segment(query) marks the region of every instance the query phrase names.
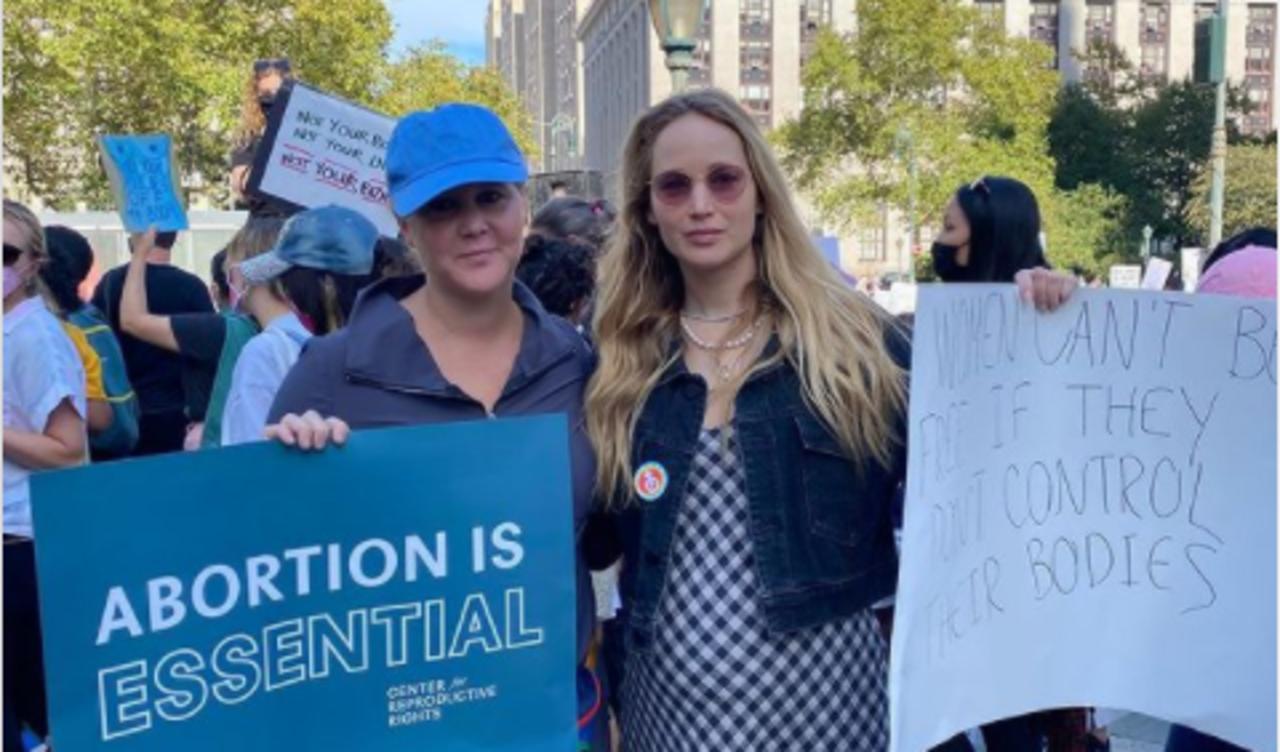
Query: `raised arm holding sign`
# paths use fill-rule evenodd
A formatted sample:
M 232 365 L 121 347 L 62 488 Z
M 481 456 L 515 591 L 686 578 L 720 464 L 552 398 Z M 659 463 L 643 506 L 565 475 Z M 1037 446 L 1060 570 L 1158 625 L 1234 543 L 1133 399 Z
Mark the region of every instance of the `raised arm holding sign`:
M 186 215 L 182 205 L 177 175 L 174 165 L 172 141 L 168 135 L 151 134 L 147 135 L 110 135 L 98 137 L 103 162 L 126 232 L 143 232 L 152 227 L 161 232 L 183 230 L 188 228 Z

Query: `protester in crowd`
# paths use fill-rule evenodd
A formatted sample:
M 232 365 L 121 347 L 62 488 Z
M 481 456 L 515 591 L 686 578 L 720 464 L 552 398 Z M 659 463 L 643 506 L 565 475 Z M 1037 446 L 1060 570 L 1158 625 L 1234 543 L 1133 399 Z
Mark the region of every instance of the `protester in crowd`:
M 139 440 L 133 454 L 139 456 L 181 450 L 188 424 L 203 420 L 213 377 L 212 371 L 159 348 L 127 332 L 121 323 L 121 301 L 130 264 L 124 264 L 109 271 L 100 279 L 92 298 L 93 307 L 105 314 L 122 347 L 129 379 L 138 397 L 141 412 Z M 163 232 L 155 235 L 155 242 L 144 259 L 138 259 L 138 274 L 144 274 L 148 304 L 152 312 L 165 315 L 185 313 L 211 313 L 213 309 L 206 286 L 199 278 L 171 264 L 171 250 L 176 240 L 176 232 Z
M 525 240 L 523 252 L 515 274 L 536 296 L 548 312 L 563 317 L 579 328 L 585 322 L 595 285 L 595 252 L 592 247 L 578 242 L 558 239 L 538 234 L 530 234 Z
M 230 309 L 230 290 L 225 271 L 226 247 L 211 256 L 210 265 L 210 277 L 209 290 L 216 311 L 221 313 Z
M 1275 300 L 1277 290 L 1277 255 L 1275 230 L 1266 228 L 1251 228 L 1221 242 L 1209 255 L 1199 277 L 1196 292 L 1241 297 Z M 1187 727 L 1175 724 L 1171 729 L 1165 745 L 1165 752 L 1245 752 L 1242 748 Z
M 417 256 L 401 239 L 384 237 L 379 238 L 375 253 L 373 279 L 383 279 L 391 277 L 411 276 L 423 273 L 421 265 Z
M 606 247 L 617 213 L 613 206 L 604 199 L 590 200 L 574 196 L 561 196 L 550 199 L 536 212 L 531 222 L 530 233 L 558 239 L 569 240 L 586 244 L 598 253 Z
M 146 262 L 146 254 L 136 253 L 124 286 L 120 313 L 121 325 L 126 332 L 160 349 L 180 355 L 189 367 L 214 374 L 203 422 L 191 423 L 184 444 L 186 450 L 221 446 L 223 411 L 235 364 L 244 347 L 262 328 L 264 320 L 274 312 L 283 312 L 288 308 L 266 306 L 257 312 L 243 309 L 243 297 L 234 292 L 226 277 L 226 265 L 239 262 L 265 252 L 274 246 L 285 220 L 274 217 L 250 217 L 244 226 L 236 233 L 228 247 L 219 253 L 222 263 L 217 265 L 214 281 L 220 276 L 226 286 L 227 308 L 221 313 L 204 312 L 167 315 L 151 311 L 147 285 L 143 284 L 142 272 Z
M 235 145 L 231 158 L 230 186 L 236 200 L 235 208 L 249 211 L 252 216 L 289 216 L 294 207 L 271 197 L 261 194 L 250 195 L 248 188 L 255 159 L 267 127 L 268 120 L 280 94 L 281 88 L 295 80 L 289 59 L 280 57 L 255 60 L 246 83 L 242 102 L 240 123 L 237 129 Z
M 3 637 L 4 749 L 20 750 L 23 725 L 43 739 L 48 733 L 30 498 L 29 479 L 31 472 L 82 464 L 87 457 L 85 375 L 75 349 L 57 318 L 49 310 L 39 292 L 41 267 L 48 262 L 43 230 L 33 213 L 24 205 L 4 200 L 4 327 L 3 536 Z
M 526 161 L 503 123 L 490 110 L 470 104 L 447 104 L 430 111 L 413 113 L 398 121 L 386 157 L 391 201 L 403 236 L 419 256 L 425 275 L 384 279 L 364 291 L 345 329 L 311 341 L 277 395 L 268 434 L 289 445 L 310 449 L 345 440 L 348 428 L 423 424 L 549 413 L 566 413 L 570 428 L 575 530 L 582 533 L 591 499 L 594 462 L 582 424 L 582 395 L 593 362 L 588 346 L 566 321 L 547 313 L 534 295 L 515 279 L 528 207 L 523 185 L 527 178 Z M 603 749 L 606 743 L 595 675 L 581 668 L 580 729 L 589 749 Z M 583 566 L 578 567 L 578 655 L 585 659 L 594 624 L 593 594 Z
M 812 244 L 765 139 L 742 106 L 723 92 L 709 89 L 671 97 L 636 120 L 623 152 L 619 225 L 604 257 L 595 327 L 601 362 L 587 393 L 588 428 L 600 462 L 596 485 L 614 514 L 624 556 L 621 584 L 627 651 L 622 692 L 622 737 L 628 751 L 668 750 L 697 745 L 718 749 L 755 749 L 785 741 L 796 749 L 881 749 L 888 745 L 887 653 L 870 606 L 893 591 L 897 571 L 888 506 L 904 470 L 907 339 L 885 313 L 847 287 Z M 792 713 L 760 713 L 766 707 L 804 708 Z
M 41 276 L 53 304 L 76 348 L 86 372 L 86 391 L 91 459 L 96 462 L 128 456 L 138 440 L 138 402 L 130 384 L 123 354 L 118 341 L 102 314 L 79 297 L 79 288 L 92 267 L 93 252 L 86 238 L 71 228 L 52 225 L 44 230 L 49 262 L 41 269 Z
M 275 247 L 266 253 L 237 263 L 232 269 L 233 283 L 248 288 L 239 294 L 250 297 L 255 308 L 259 307 L 254 296 L 268 301 L 267 308 L 274 306 L 275 315 L 261 317 L 263 330 L 247 344 L 236 363 L 222 419 L 222 443 L 226 445 L 263 440 L 269 410 L 282 382 L 311 336 L 328 334 L 343 328 L 351 311 L 358 291 L 370 281 L 378 232 L 372 222 L 352 210 L 333 205 L 300 212 L 286 222 Z
M 1048 266 L 1041 244 L 1041 219 L 1036 196 L 1024 183 L 1007 177 L 984 176 L 958 189 L 945 208 L 942 229 L 932 247 L 934 271 L 943 282 L 1014 282 L 1018 275 Z M 1063 709 L 1010 718 L 984 725 L 982 731 L 986 748 L 992 752 L 1019 752 L 1048 744 L 1052 750 L 1084 750 L 1089 742 L 1088 714 L 1083 709 Z M 1056 288 L 1049 297 L 1053 305 L 1062 303 L 1078 283 L 1074 274 L 1036 274 L 1042 286 L 1047 283 Z M 959 736 L 937 749 L 949 752 L 959 752 L 972 748 L 966 738 Z
M 1223 258 L 1242 249 L 1250 246 L 1273 249 L 1277 248 L 1277 234 L 1275 228 L 1259 227 L 1253 227 L 1240 232 L 1221 241 L 1210 253 L 1202 265 L 1201 271 L 1202 275 Z M 1203 283 L 1199 281 L 1197 291 L 1205 291 L 1199 288 Z

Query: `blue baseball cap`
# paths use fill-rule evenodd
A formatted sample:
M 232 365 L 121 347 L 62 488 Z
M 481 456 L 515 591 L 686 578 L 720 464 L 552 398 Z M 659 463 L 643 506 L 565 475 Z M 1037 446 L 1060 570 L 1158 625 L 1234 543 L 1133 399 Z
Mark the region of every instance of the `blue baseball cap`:
M 374 259 L 374 249 L 378 239 L 378 230 L 372 222 L 356 211 L 335 205 L 310 209 L 296 214 L 285 223 L 274 248 L 267 252 L 241 262 L 238 267 L 249 284 L 264 284 L 294 267 L 303 267 L 347 275 L 365 275 L 371 272 Z
M 485 182 L 522 183 L 529 177 L 525 159 L 510 133 L 497 115 L 487 108 L 472 104 L 450 103 L 431 110 L 411 113 L 398 122 L 391 136 L 386 155 L 386 167 L 393 211 L 397 216 L 406 217 L 441 194 L 462 185 Z

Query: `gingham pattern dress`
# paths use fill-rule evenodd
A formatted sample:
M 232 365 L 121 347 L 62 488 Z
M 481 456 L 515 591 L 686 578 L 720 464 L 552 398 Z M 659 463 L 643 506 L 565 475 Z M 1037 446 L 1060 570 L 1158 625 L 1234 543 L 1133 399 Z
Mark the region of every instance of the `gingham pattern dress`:
M 652 652 L 630 656 L 626 672 L 622 725 L 624 747 L 627 752 L 647 752 L 792 750 L 807 752 L 887 749 L 887 650 L 870 609 L 841 622 L 782 635 L 769 634 L 757 601 L 757 582 L 750 539 L 744 475 L 734 446 L 718 429 L 702 431 L 673 540 L 669 572 L 659 604 Z

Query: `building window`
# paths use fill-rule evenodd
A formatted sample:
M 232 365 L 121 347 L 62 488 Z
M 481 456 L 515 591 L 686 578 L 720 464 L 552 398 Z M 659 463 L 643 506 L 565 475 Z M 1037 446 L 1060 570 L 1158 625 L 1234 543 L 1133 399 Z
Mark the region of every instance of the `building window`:
M 1005 5 L 1003 0 L 975 0 L 974 5 L 979 11 L 983 18 L 987 20 L 998 28 L 1004 28 L 1005 18 Z
M 1242 129 L 1247 133 L 1260 136 L 1269 133 L 1273 127 L 1273 104 L 1272 93 L 1274 77 L 1273 49 L 1275 44 L 1276 24 L 1276 6 L 1252 4 L 1248 7 L 1246 34 L 1246 73 L 1245 84 L 1248 98 L 1252 105 L 1251 111 L 1245 116 Z
M 772 0 L 741 0 L 740 7 L 740 35 L 743 40 L 754 39 L 767 41 L 771 39 L 771 32 Z
M 886 251 L 885 232 L 882 222 L 866 226 L 858 232 L 858 260 L 865 262 L 879 262 L 886 260 Z
M 1059 65 L 1058 47 L 1059 27 L 1059 6 L 1056 0 L 1051 2 L 1032 2 L 1029 26 L 1029 37 L 1048 46 L 1052 52 L 1051 67 L 1057 69 Z
M 1111 43 L 1114 39 L 1114 4 L 1109 0 L 1090 0 L 1086 6 L 1086 39 L 1088 43 Z
M 801 67 L 806 64 L 811 56 L 816 39 L 822 28 L 830 26 L 833 21 L 833 15 L 832 0 L 801 0 L 800 7 L 801 53 Z
M 771 126 L 772 13 L 773 9 L 773 0 L 741 0 L 739 17 L 740 31 L 740 96 L 742 103 L 759 123 L 766 129 Z
M 697 43 L 693 53 L 694 65 L 689 72 L 688 80 L 690 87 L 701 87 L 710 86 L 712 82 L 712 37 L 711 33 L 712 25 L 712 4 L 708 3 L 704 9 L 703 16 L 696 37 Z
M 1166 78 L 1168 61 L 1169 17 L 1169 4 L 1162 2 L 1150 2 L 1143 5 L 1141 11 L 1141 57 L 1139 75 L 1146 80 L 1162 81 Z

